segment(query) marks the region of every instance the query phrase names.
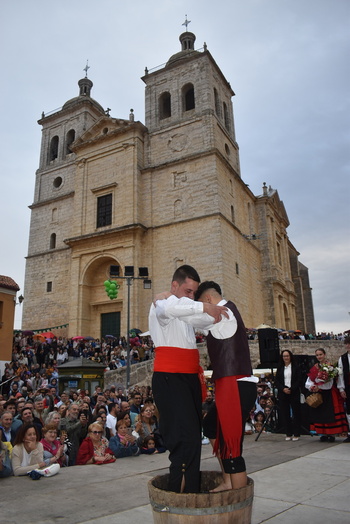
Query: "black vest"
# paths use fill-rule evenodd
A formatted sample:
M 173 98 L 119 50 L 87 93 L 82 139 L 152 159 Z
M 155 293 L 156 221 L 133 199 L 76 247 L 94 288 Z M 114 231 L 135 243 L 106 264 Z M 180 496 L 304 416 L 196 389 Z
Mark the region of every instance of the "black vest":
M 347 389 L 349 389 L 350 385 L 349 368 L 349 363 L 348 354 L 347 352 L 341 356 L 342 363 L 343 367 L 343 375 L 345 387 Z
M 224 305 L 233 312 L 237 322 L 237 331 L 233 336 L 227 339 L 219 340 L 212 336 L 210 332 L 207 337 L 207 343 L 208 351 L 213 371 L 212 379 L 214 380 L 228 376 L 241 375 L 250 376 L 252 372 L 250 357 L 248 340 L 245 327 L 239 311 L 233 302 L 229 301 Z

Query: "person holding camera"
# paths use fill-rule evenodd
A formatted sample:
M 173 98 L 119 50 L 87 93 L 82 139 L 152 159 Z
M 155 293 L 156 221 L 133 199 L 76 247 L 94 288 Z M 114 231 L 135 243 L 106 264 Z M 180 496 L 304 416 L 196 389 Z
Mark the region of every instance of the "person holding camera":
M 68 407 L 66 417 L 61 419 L 60 429 L 66 431 L 68 438 L 72 445 L 70 450 L 69 457 L 68 466 L 75 465 L 80 443 L 87 435 L 87 430 L 88 420 L 85 413 L 81 411 L 78 404 L 73 403 Z

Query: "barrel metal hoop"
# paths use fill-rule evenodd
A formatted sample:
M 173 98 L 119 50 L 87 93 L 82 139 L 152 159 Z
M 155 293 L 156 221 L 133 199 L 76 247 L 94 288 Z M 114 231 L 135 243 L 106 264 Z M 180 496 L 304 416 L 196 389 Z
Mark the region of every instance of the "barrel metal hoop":
M 243 501 L 228 505 L 223 506 L 205 507 L 206 508 L 176 507 L 166 506 L 162 504 L 158 504 L 151 500 L 150 502 L 154 511 L 172 514 L 187 515 L 211 515 L 224 513 L 228 513 L 239 510 L 252 505 L 253 500 L 253 496 L 251 496 Z

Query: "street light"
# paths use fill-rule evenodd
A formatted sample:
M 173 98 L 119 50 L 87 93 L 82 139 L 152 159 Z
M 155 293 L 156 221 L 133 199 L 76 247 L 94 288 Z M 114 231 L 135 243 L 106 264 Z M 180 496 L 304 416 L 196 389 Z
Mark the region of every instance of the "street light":
M 124 276 L 119 276 L 119 266 L 110 266 L 110 277 L 115 277 L 119 279 L 126 280 L 127 288 L 127 363 L 126 386 L 128 390 L 130 383 L 130 290 L 133 280 L 143 280 L 144 285 L 144 289 L 151 289 L 152 281 L 146 277 L 148 277 L 148 267 L 139 267 L 139 276 L 134 276 L 134 266 L 125 266 L 124 272 Z

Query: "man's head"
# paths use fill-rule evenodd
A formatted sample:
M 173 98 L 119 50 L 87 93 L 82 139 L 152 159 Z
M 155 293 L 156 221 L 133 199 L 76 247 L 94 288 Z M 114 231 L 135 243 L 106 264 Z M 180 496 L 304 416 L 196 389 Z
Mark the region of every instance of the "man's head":
M 5 411 L 7 411 L 11 413 L 13 417 L 16 415 L 16 401 L 14 400 L 9 400 L 5 403 L 4 407 Z
M 346 337 L 344 340 L 345 347 L 348 353 L 350 353 L 350 337 Z
M 11 427 L 13 419 L 12 413 L 9 411 L 5 411 L 2 415 L 0 419 L 1 426 L 7 431 L 9 431 Z
M 135 393 L 133 397 L 133 402 L 135 406 L 139 407 L 142 403 L 142 397 L 140 393 Z
M 216 305 L 222 298 L 222 294 L 220 286 L 216 282 L 212 281 L 203 281 L 199 286 L 195 294 L 195 300 L 203 302 L 207 302 Z
M 79 415 L 79 405 L 74 403 L 72 403 L 68 408 L 67 413 L 68 417 L 72 420 L 77 419 Z
M 18 398 L 17 402 L 16 400 L 16 405 L 17 413 L 20 413 L 26 402 L 24 398 L 22 397 L 20 398 Z
M 126 401 L 122 401 L 120 404 L 120 411 L 122 411 L 129 412 L 130 410 L 130 406 L 128 402 Z
M 21 418 L 24 424 L 31 422 L 33 422 L 34 419 L 32 409 L 29 407 L 24 407 L 22 410 L 21 414 Z
M 171 288 L 171 293 L 178 298 L 186 297 L 194 299 L 194 295 L 197 290 L 200 280 L 200 278 L 196 270 L 191 266 L 187 265 L 183 265 L 178 268 L 175 272 L 172 279 Z
M 43 398 L 40 394 L 39 396 L 35 397 L 34 404 L 35 410 L 39 412 L 43 411 L 44 407 L 44 403 Z

